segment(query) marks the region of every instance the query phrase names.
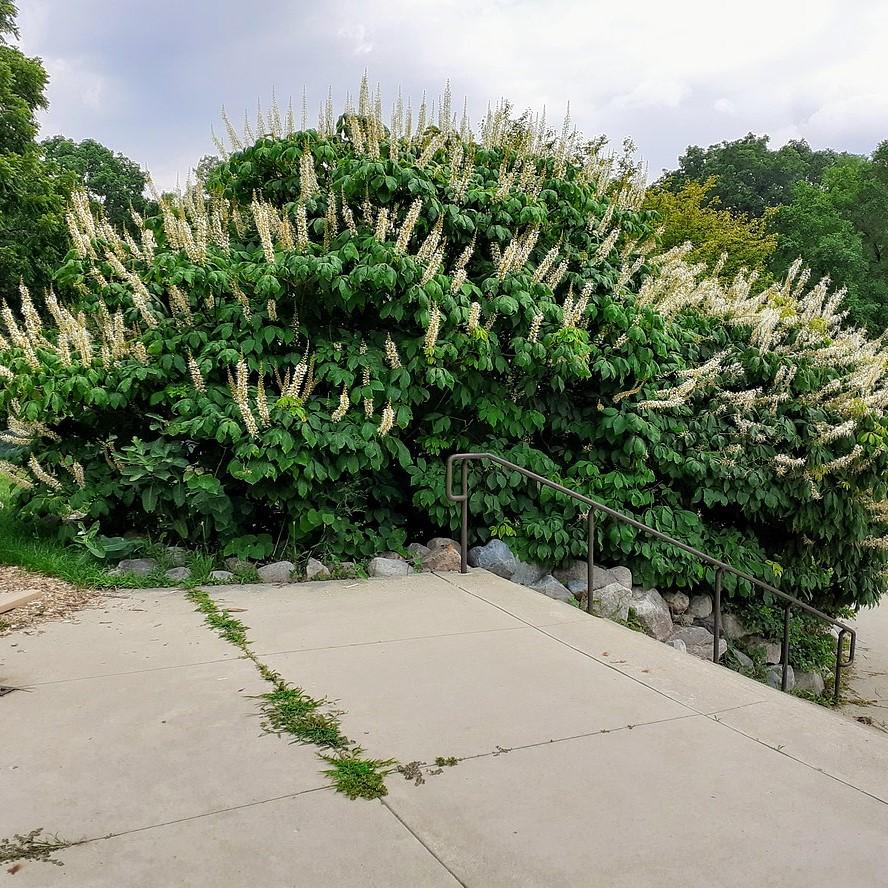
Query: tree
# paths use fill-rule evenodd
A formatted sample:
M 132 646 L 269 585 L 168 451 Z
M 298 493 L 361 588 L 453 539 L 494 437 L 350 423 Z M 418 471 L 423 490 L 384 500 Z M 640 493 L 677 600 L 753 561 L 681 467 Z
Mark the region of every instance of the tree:
M 43 141 L 41 145 L 45 157 L 63 171 L 75 174 L 77 179 L 85 188 L 90 198 L 102 207 L 109 222 L 117 227 L 131 225 L 131 209 L 144 215 L 147 203 L 143 193 L 146 185 L 146 174 L 136 163 L 121 153 L 117 153 L 92 139 L 77 142 L 59 135 Z
M 690 179 L 678 192 L 661 187 L 649 189 L 644 206 L 656 212 L 664 229 L 661 240 L 662 247 L 667 250 L 689 241 L 694 247 L 688 258 L 693 262 L 702 262 L 711 268 L 719 262 L 724 253 L 727 257 L 723 265 L 723 277 L 733 278 L 742 268 L 764 270 L 777 246 L 776 236 L 768 233 L 766 220 L 760 219 L 749 219 L 731 210 L 718 208 L 717 199 L 710 199 L 710 193 L 715 189 L 716 179 L 711 178 L 701 183 Z
M 37 130 L 35 115 L 37 109 L 46 107 L 45 89 L 48 75 L 39 59 L 27 57 L 17 48 L 8 44 L 5 38 L 9 36 L 18 37 L 18 32 L 14 20 L 16 8 L 10 0 L 3 0 L 0 9 L 0 153 L 21 153 L 32 146 Z

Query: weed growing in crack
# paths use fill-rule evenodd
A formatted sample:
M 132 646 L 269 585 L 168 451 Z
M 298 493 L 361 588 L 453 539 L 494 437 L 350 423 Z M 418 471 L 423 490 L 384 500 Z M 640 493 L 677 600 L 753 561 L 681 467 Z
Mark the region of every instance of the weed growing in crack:
M 0 864 L 14 863 L 16 861 L 27 860 L 44 861 L 55 865 L 62 866 L 63 862 L 52 857 L 53 853 L 78 843 L 62 840 L 58 836 L 44 837 L 42 828 L 37 828 L 26 834 L 15 834 L 12 839 L 6 838 L 0 840 Z
M 220 636 L 238 648 L 255 666 L 263 679 L 273 685 L 273 690 L 259 696 L 264 729 L 269 733 L 291 737 L 293 742 L 308 744 L 335 751 L 336 755 L 317 754 L 332 767 L 323 773 L 332 778 L 335 788 L 350 798 L 378 798 L 387 794 L 384 779 L 397 763 L 393 760 L 363 759 L 363 750 L 343 734 L 339 719 L 342 712 L 330 709 L 328 700 L 311 697 L 300 688 L 289 685 L 280 674 L 258 659 L 250 648 L 246 626 L 228 611 L 219 608 L 206 591 L 194 588 L 185 593 L 204 616 L 207 624 L 217 631 Z

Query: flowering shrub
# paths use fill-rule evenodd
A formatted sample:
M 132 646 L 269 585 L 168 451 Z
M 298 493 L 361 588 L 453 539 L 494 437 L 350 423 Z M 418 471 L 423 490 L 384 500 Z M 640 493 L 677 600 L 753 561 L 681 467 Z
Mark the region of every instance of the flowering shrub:
M 316 129 L 298 128 L 275 109 L 242 136 L 228 123 L 232 152 L 202 187 L 160 199 L 158 217 L 134 220 L 140 237 L 114 231 L 81 195 L 67 217 L 74 249 L 56 275 L 56 292 L 35 300 L 23 287 L 20 317 L 4 306 L 0 361 L 0 413 L 9 416 L 4 441 L 15 448 L 0 470 L 19 490 L 20 508 L 33 515 L 57 517 L 64 528 L 143 531 L 252 552 L 315 547 L 346 557 L 398 546 L 421 531 L 455 526 L 456 512 L 443 496 L 443 458 L 455 450 L 484 449 L 526 465 L 823 605 L 870 601 L 880 595 L 885 562 L 886 352 L 841 323 L 840 298 L 796 267 L 785 282 L 762 289 L 744 272 L 730 286 L 686 261 L 682 247 L 657 257 L 655 218 L 641 207 L 644 185 L 627 159 L 613 160 L 566 128 L 556 138 L 541 120 L 513 119 L 506 105 L 488 114 L 476 139 L 465 120 L 456 126 L 447 93 L 433 122 L 424 104 L 415 115 L 398 104 L 388 127 L 364 85 L 358 105 L 336 119 L 328 102 Z M 495 528 L 525 557 L 553 563 L 584 554 L 583 516 L 574 505 L 492 470 L 476 480 L 470 506 L 481 539 Z M 701 588 L 713 579 L 700 565 L 620 525 L 604 522 L 598 529 L 601 558 L 631 564 L 642 581 Z

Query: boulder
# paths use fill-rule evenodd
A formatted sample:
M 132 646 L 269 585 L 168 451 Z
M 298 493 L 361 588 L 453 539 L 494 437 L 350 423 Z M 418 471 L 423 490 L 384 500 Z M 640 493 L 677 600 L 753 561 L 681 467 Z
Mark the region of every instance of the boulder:
M 781 688 L 783 666 L 775 665 L 769 667 L 767 671 L 766 680 L 767 684 L 771 687 L 780 690 Z M 796 685 L 796 681 L 793 668 L 789 665 L 787 673 L 787 683 L 786 692 L 792 691 Z
M 483 546 L 476 546 L 469 550 L 468 557 L 468 562 L 471 566 L 485 569 L 506 579 L 510 579 L 518 566 L 518 561 L 507 545 L 499 539 L 492 539 Z
M 451 546 L 442 546 L 431 550 L 422 560 L 423 567 L 429 571 L 442 572 L 460 571 L 461 567 L 461 556 L 459 550 Z
M 256 570 L 262 583 L 286 583 L 290 581 L 295 565 L 289 561 L 277 561 L 261 566 Z
M 713 608 L 712 600 L 709 595 L 702 594 L 692 596 L 689 601 L 689 605 L 686 612 L 695 619 L 703 619 L 712 614 Z
M 432 550 L 443 547 L 450 547 L 459 550 L 460 546 L 459 542 L 451 538 L 445 538 L 438 537 L 430 539 L 426 547 Z
M 644 590 L 636 586 L 632 591 L 630 604 L 630 608 L 635 611 L 637 617 L 647 633 L 661 641 L 671 637 L 673 626 L 668 606 L 656 589 Z
M 127 559 L 121 560 L 118 564 L 118 569 L 123 572 L 130 573 L 140 576 L 145 576 L 156 570 L 157 564 L 154 559 L 146 558 L 138 558 L 136 559 Z
M 575 599 L 568 589 L 557 580 L 551 574 L 547 574 L 531 587 L 535 590 L 551 598 L 573 604 Z
M 616 566 L 609 569 L 611 574 L 615 577 L 616 581 L 630 590 L 633 584 L 631 571 L 627 567 L 621 566 Z
M 674 615 L 673 620 L 676 625 L 685 626 L 690 626 L 694 625 L 694 620 L 692 616 L 685 612 L 685 613 Z
M 166 556 L 172 567 L 181 567 L 186 565 L 192 554 L 185 548 L 178 546 L 168 546 L 166 549 Z
M 392 559 L 380 556 L 372 559 L 368 566 L 368 574 L 372 577 L 387 577 L 406 576 L 414 573 L 412 566 L 405 561 L 400 559 Z
M 684 642 L 688 653 L 699 658 L 712 660 L 714 635 L 705 628 L 699 626 L 677 627 L 673 632 L 670 640 L 680 640 Z M 719 639 L 719 660 L 727 650 L 727 642 L 723 639 Z
M 735 647 L 731 647 L 729 650 L 729 655 L 739 667 L 749 669 L 753 668 L 754 664 L 751 658 L 742 651 Z
M 687 594 L 679 591 L 663 593 L 662 597 L 666 602 L 673 616 L 684 614 L 688 608 L 690 600 Z
M 211 579 L 217 582 L 231 582 L 235 577 L 232 572 L 224 570 L 215 570 L 210 573 Z
M 684 641 L 677 638 L 666 640 L 665 644 L 683 653 L 687 653 L 688 649 Z
M 181 566 L 179 567 L 171 568 L 165 572 L 165 576 L 168 580 L 176 582 L 181 582 L 189 579 L 191 575 L 191 570 L 187 567 Z
M 431 551 L 430 547 L 424 545 L 418 542 L 412 542 L 407 547 L 408 554 L 414 558 L 422 559 Z
M 631 597 L 631 590 L 619 583 L 612 583 L 604 587 L 593 591 L 592 612 L 598 616 L 613 620 L 627 621 Z
M 749 635 L 750 631 L 736 614 L 728 613 L 722 614 L 721 623 L 721 627 L 724 637 L 732 641 L 739 640 Z
M 538 582 L 548 573 L 544 567 L 536 563 L 526 563 L 519 560 L 516 568 L 511 577 L 512 582 L 531 587 Z
M 567 565 L 554 571 L 553 574 L 557 580 L 565 585 L 573 583 L 582 591 L 586 591 L 587 585 L 587 562 L 583 560 L 574 560 Z M 612 571 L 597 565 L 593 565 L 593 589 L 602 588 L 618 581 Z
M 317 559 L 313 558 L 309 558 L 306 565 L 305 576 L 306 580 L 321 580 L 330 578 L 330 571 L 327 566 Z
M 775 642 L 769 641 L 759 636 L 752 636 L 747 643 L 748 650 L 759 653 L 763 657 L 766 664 L 777 664 L 781 662 L 782 654 L 782 648 L 780 644 Z
M 799 672 L 794 674 L 795 682 L 795 690 L 807 691 L 819 696 L 823 694 L 825 689 L 825 683 L 823 678 L 819 672 Z

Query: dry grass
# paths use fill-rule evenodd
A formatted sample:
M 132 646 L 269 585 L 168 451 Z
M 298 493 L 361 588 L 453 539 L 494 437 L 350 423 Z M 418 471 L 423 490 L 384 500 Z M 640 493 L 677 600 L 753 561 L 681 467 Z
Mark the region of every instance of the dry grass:
M 38 591 L 42 593 L 40 597 L 0 615 L 0 636 L 19 630 L 29 629 L 47 621 L 61 619 L 87 606 L 102 596 L 95 590 L 79 588 L 67 582 L 28 571 L 17 567 L 0 564 L 0 592 Z

